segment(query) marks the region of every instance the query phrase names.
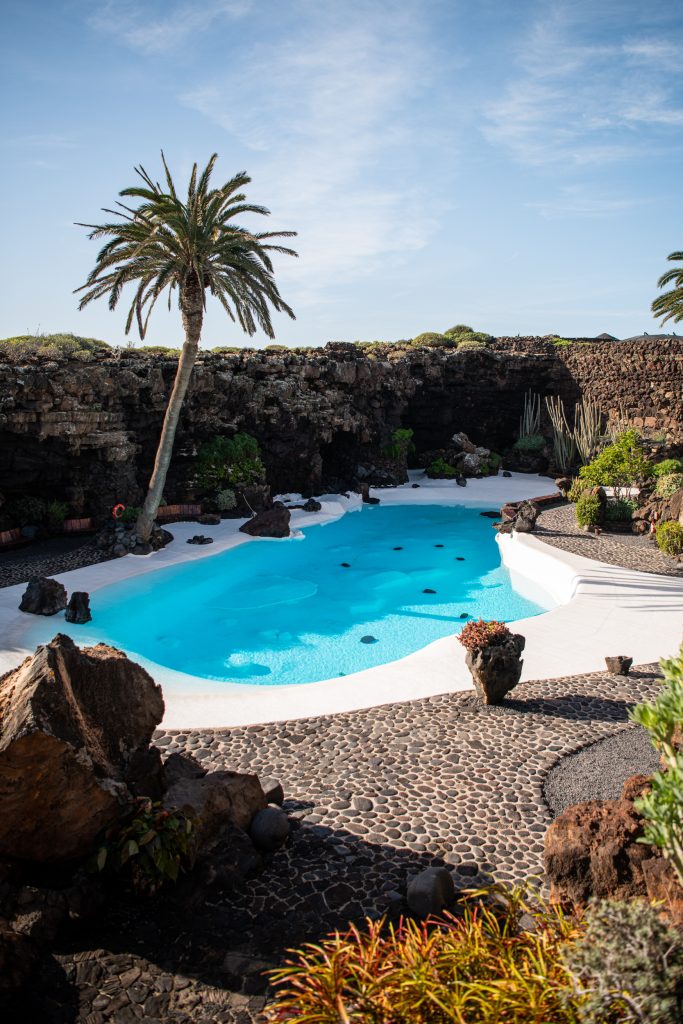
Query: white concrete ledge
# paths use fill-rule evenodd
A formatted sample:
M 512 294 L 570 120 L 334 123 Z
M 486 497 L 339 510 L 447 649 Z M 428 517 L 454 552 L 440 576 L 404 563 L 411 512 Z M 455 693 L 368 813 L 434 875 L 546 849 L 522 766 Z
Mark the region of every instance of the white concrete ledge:
M 540 588 L 559 604 L 552 611 L 514 623 L 514 630 L 527 637 L 522 680 L 552 678 L 605 669 L 604 656 L 624 653 L 642 664 L 677 652 L 683 626 L 683 579 L 652 575 L 614 567 L 559 550 L 529 535 L 498 536 L 501 555 L 517 589 L 532 598 Z M 164 688 L 166 711 L 163 725 L 168 728 L 213 727 L 252 724 L 348 711 L 472 688 L 463 649 L 454 636 L 436 641 L 403 659 L 339 678 L 314 683 L 282 686 L 220 683 L 177 672 L 135 656 Z M 243 542 L 259 542 L 238 532 L 239 521 L 225 521 L 215 528 L 191 523 L 173 524 L 174 543 L 149 557 L 130 556 L 58 575 L 68 590 L 94 590 L 119 580 L 196 558 L 208 557 Z M 492 477 L 459 488 L 451 482 L 420 480 L 420 488 L 408 486 L 374 491 L 384 504 L 447 504 L 497 508 L 503 503 L 548 492 L 553 487 L 548 479 L 515 473 L 512 478 Z M 31 650 L 26 644 L 26 631 L 36 620 L 16 611 L 24 585 L 0 590 L 0 672 L 16 666 Z M 347 498 L 325 495 L 321 514 L 292 513 L 292 528 L 327 522 L 359 507 L 356 495 Z M 198 531 L 214 537 L 214 544 L 204 547 L 188 546 L 185 539 Z M 62 616 L 54 616 L 54 633 L 64 628 Z

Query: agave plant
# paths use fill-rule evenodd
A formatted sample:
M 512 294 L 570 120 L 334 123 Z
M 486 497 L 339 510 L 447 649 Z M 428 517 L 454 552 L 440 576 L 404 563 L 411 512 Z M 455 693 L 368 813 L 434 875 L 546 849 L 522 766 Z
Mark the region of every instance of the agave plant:
M 185 338 L 172 391 L 169 398 L 148 491 L 137 524 L 137 534 L 148 541 L 164 487 L 180 413 L 198 351 L 208 292 L 220 302 L 230 319 L 252 336 L 259 326 L 270 339 L 274 337 L 270 308 L 294 318 L 293 312 L 280 295 L 273 276 L 272 252 L 296 256 L 294 251 L 273 241 L 295 235 L 295 231 L 253 232 L 237 225 L 234 219 L 245 214 L 269 215 L 267 208 L 247 202 L 243 189 L 252 180 L 243 171 L 219 187 L 209 187 L 217 155 L 213 155 L 200 175 L 196 163 L 192 169 L 186 199 L 178 193 L 162 151 L 165 185 L 155 182 L 142 166 L 134 168 L 142 183 L 122 190 L 119 195 L 138 204 L 133 206 L 117 201 L 115 210 L 103 210 L 119 219 L 99 225 L 84 224 L 91 239 L 107 239 L 85 284 L 75 290 L 82 293 L 79 309 L 106 295 L 110 310 L 115 310 L 125 285 L 136 284 L 125 327 L 127 335 L 135 321 L 140 338 L 144 339 L 151 314 L 160 295 L 167 293 L 169 310 L 176 288 Z

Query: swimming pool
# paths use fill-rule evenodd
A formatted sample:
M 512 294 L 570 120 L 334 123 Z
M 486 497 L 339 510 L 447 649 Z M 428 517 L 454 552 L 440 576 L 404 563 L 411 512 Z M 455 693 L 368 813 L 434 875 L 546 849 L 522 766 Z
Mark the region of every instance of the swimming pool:
M 93 592 L 91 600 L 93 621 L 82 627 L 60 622 L 59 628 L 81 643 L 106 642 L 158 665 L 209 680 L 266 685 L 307 683 L 349 674 L 402 658 L 433 641 L 460 631 L 468 617 L 511 621 L 539 614 L 549 607 L 527 599 L 513 589 L 508 572 L 501 565 L 491 521 L 478 508 L 434 505 L 368 506 L 326 524 L 306 527 L 299 536 L 284 540 L 251 541 L 214 556 L 134 577 Z M 33 625 L 30 638 L 38 644 L 54 636 L 57 617 Z

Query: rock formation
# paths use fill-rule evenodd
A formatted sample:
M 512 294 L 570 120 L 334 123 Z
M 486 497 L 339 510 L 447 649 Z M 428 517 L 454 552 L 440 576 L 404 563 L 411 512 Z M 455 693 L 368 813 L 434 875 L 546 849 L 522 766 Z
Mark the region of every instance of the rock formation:
M 148 748 L 153 731 L 161 720 L 164 708 L 161 691 L 146 671 L 118 651 L 102 644 L 81 651 L 68 636 L 58 635 L 15 670 L 0 678 L 0 856 L 40 862 L 56 861 L 88 853 L 99 830 L 115 820 L 120 810 L 119 801 L 127 795 L 125 775 L 136 754 Z
M 91 621 L 92 617 L 90 609 L 89 597 L 88 593 L 76 591 L 71 594 L 65 613 L 65 620 L 72 623 L 81 624 Z
M 621 404 L 632 423 L 662 432 L 672 443 L 683 443 L 683 395 L 679 384 L 683 341 L 600 342 L 559 348 L 542 339 L 501 338 L 476 350 L 331 344 L 320 349 L 199 354 L 184 408 L 166 490 L 176 501 L 191 500 L 197 447 L 208 438 L 244 429 L 258 438 L 273 492 L 299 490 L 305 495 L 349 487 L 361 467 L 382 468 L 380 456 L 397 426 L 411 427 L 418 452 L 446 447 L 455 433 L 466 431 L 473 443 L 502 451 L 516 436 L 525 391 L 560 395 L 570 409 L 582 395 L 599 402 L 607 414 Z M 23 364 L 0 363 L 0 489 L 8 499 L 21 493 L 66 499 L 77 512 L 106 516 L 114 503 L 140 504 L 151 469 L 165 406 L 177 365 L 174 358 L 125 349 L 97 352 L 91 361 L 32 359 Z
M 50 616 L 65 609 L 67 605 L 67 592 L 63 585 L 56 580 L 44 576 L 30 581 L 21 599 L 19 610 L 29 613 Z
M 290 511 L 283 505 L 277 504 L 271 509 L 257 513 L 254 517 L 240 527 L 240 531 L 251 536 L 257 537 L 284 538 L 289 536 L 290 531 L 289 526 L 291 515 Z

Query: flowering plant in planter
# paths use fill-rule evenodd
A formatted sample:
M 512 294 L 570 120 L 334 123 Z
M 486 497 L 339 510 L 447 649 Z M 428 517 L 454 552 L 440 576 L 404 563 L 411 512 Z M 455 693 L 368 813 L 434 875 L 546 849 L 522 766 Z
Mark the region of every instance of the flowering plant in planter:
M 460 642 L 467 650 L 466 663 L 471 672 L 476 690 L 485 704 L 489 705 L 501 703 L 505 695 L 516 686 L 520 678 L 523 663 L 521 657 L 525 644 L 525 638 L 519 634 L 513 634 L 504 623 L 497 621 L 476 620 L 468 623 L 463 629 L 458 638 Z

